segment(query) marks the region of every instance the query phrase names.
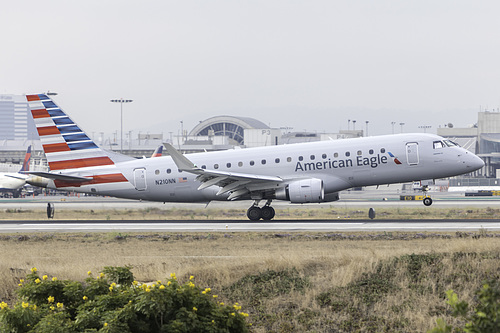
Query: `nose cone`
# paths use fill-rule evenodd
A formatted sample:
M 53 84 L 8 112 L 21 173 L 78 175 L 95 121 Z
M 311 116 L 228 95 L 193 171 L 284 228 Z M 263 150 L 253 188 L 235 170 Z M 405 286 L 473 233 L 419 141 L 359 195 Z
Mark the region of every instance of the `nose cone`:
M 471 172 L 479 169 L 483 167 L 485 164 L 483 160 L 474 154 L 470 153 L 469 154 L 467 163 L 467 167 L 471 169 L 470 170 Z

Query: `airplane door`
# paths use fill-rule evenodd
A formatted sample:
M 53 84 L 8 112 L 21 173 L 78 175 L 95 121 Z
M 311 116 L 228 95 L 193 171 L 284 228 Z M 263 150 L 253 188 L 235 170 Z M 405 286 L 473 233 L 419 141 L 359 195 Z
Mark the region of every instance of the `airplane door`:
M 134 169 L 134 178 L 135 186 L 136 190 L 141 191 L 145 190 L 147 186 L 146 181 L 146 169 L 144 168 L 140 168 L 138 169 Z
M 407 163 L 410 165 L 416 165 L 419 163 L 418 144 L 418 143 L 413 142 L 415 143 L 407 143 L 406 146 Z

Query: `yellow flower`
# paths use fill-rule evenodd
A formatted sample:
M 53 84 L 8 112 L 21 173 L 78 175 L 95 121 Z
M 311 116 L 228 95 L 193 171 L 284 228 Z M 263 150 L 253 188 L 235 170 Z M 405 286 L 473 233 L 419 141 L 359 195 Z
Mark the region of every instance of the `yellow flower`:
M 162 284 L 161 280 L 157 280 L 157 284 L 160 284 L 158 285 Z
M 111 291 L 113 291 L 113 286 L 110 286 L 109 289 Z
M 196 286 L 191 282 L 189 282 L 188 285 L 189 287 L 193 288 Z
M 57 281 L 57 277 L 53 277 L 52 280 L 53 281 Z
M 24 283 L 24 279 L 20 279 L 20 283 Z
M 224 306 L 224 302 L 220 302 L 219 305 Z
M 240 304 L 236 303 L 233 305 L 233 308 L 236 310 L 240 310 L 241 308 L 242 307 L 238 305 Z
M 55 299 L 53 296 L 49 296 L 48 298 L 48 302 L 51 303 L 53 303 Z
M 21 287 L 22 287 L 22 283 L 19 283 L 18 286 Z
M 87 273 L 89 276 L 93 273 L 89 270 Z
M 57 308 L 62 308 L 63 307 L 63 303 L 58 303 L 56 304 Z
M 197 312 L 195 311 L 199 310 L 195 307 L 193 307 L 193 311 Z
M 8 308 L 8 304 L 4 302 L 1 302 L 0 305 L 0 309 L 3 309 Z
M 234 311 L 233 313 L 231 313 L 232 316 L 236 316 L 235 315 Z
M 202 294 L 206 294 L 206 293 L 205 289 L 203 292 L 202 290 Z
M 22 307 L 24 308 L 28 308 L 29 307 L 29 303 L 22 302 Z
M 38 277 L 35 281 L 36 284 L 37 282 L 37 284 L 41 282 L 41 281 Z
M 35 312 L 37 308 L 37 306 L 38 305 L 34 304 L 33 303 L 32 308 Z
M 48 278 L 48 276 L 47 275 L 43 275 L 42 279 L 45 280 L 49 279 Z
M 150 288 L 146 288 L 145 291 L 146 292 L 150 293 L 149 292 L 151 291 Z
M 88 300 L 88 297 L 87 296 L 83 296 L 83 300 L 86 301 Z
M 50 310 L 53 310 L 51 311 L 55 310 L 55 308 L 52 304 L 52 306 L 50 306 Z
M 164 285 L 160 285 L 159 289 L 161 290 L 165 289 L 165 286 Z
M 105 276 L 105 275 L 102 271 L 99 276 L 102 278 L 106 277 Z
M 189 278 L 189 280 L 193 280 L 194 278 L 195 277 L 191 275 Z
M 108 325 L 109 324 L 105 322 L 104 325 L 104 327 L 107 327 Z
M 170 276 L 172 279 L 176 280 L 177 278 L 176 279 L 176 274 L 175 273 L 171 273 Z
M 217 295 L 213 295 L 213 298 L 217 298 L 219 296 Z
M 170 286 L 171 285 L 171 281 L 168 281 L 167 284 L 167 286 Z
M 32 267 L 34 268 L 31 268 L 31 272 L 33 273 L 37 272 L 37 268 L 36 267 Z
M 247 313 L 241 312 L 240 314 L 244 317 L 248 317 L 250 315 Z

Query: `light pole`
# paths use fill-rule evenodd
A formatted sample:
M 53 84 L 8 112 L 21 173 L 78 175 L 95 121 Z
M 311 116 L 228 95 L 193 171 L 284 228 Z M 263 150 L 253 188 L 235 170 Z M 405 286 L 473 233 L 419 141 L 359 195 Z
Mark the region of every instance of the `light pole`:
M 120 103 L 121 116 L 121 120 L 120 135 L 121 136 L 120 141 L 120 152 L 123 153 L 123 103 L 128 103 L 133 102 L 133 100 L 120 98 L 121 99 L 116 99 L 110 100 L 111 102 L 116 103 Z
M 406 124 L 403 122 L 400 123 L 401 129 L 401 133 L 403 133 L 403 126 Z
M 368 127 L 369 121 L 365 121 L 366 125 L 366 132 L 365 136 L 368 137 Z
M 394 134 L 394 125 L 397 123 L 393 121 L 391 122 L 392 128 L 392 134 Z

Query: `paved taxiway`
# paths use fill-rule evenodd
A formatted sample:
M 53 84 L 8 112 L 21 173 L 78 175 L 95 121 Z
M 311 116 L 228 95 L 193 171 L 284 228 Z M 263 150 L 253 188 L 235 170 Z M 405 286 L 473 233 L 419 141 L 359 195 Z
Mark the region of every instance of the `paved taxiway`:
M 312 232 L 346 232 L 359 231 L 370 232 L 395 231 L 418 232 L 450 232 L 463 231 L 476 232 L 481 230 L 494 231 L 500 231 L 500 220 L 480 219 L 482 220 L 409 220 L 400 221 L 390 220 L 345 220 L 339 221 L 333 220 L 329 221 L 319 220 L 283 221 L 259 222 L 227 221 L 223 220 L 217 221 L 158 221 L 150 220 L 141 222 L 135 221 L 61 221 L 0 221 L 0 232 L 7 233 L 40 232 L 246 232 L 250 231 L 269 232 L 291 232 L 295 231 Z

